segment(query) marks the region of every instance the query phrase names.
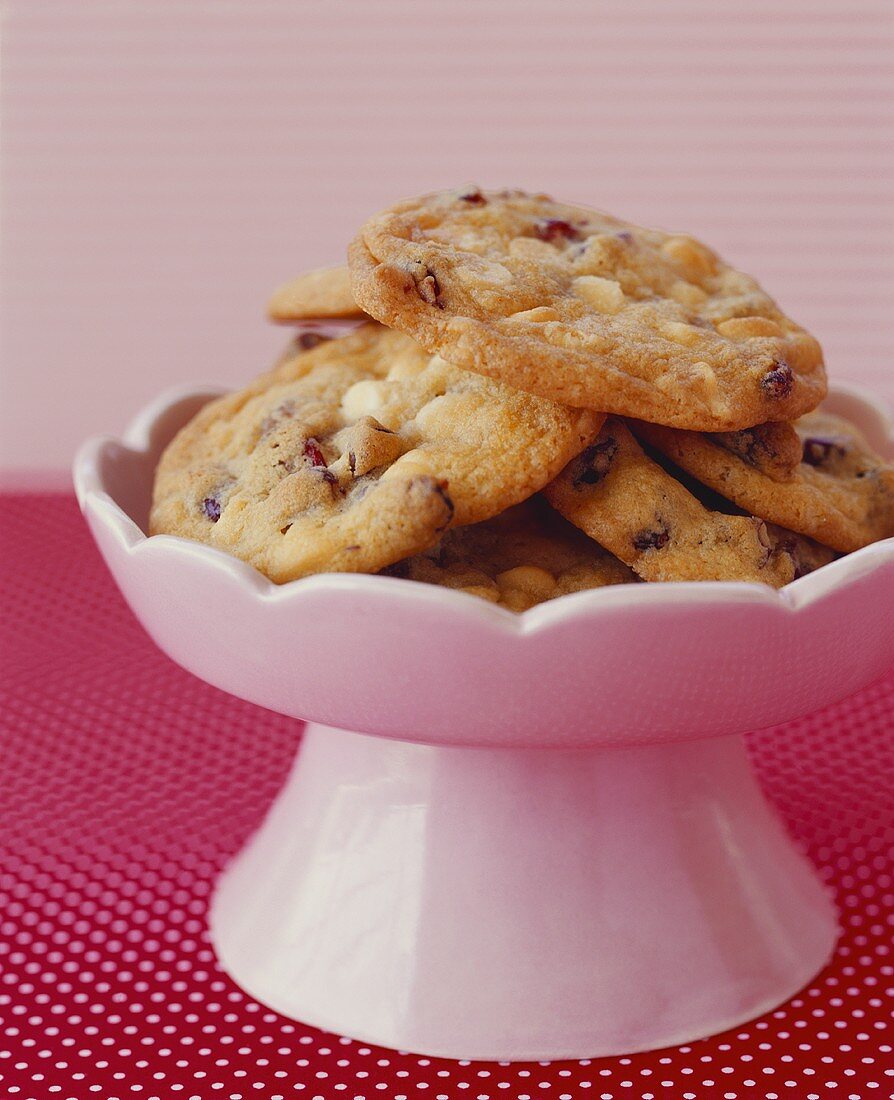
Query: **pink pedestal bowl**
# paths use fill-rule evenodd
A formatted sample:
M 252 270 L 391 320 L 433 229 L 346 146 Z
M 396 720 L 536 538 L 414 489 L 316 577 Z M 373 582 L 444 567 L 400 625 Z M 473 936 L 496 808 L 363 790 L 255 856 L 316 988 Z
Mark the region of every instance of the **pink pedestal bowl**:
M 367 1041 L 431 1055 L 509 1060 L 609 1055 L 680 1043 L 726 1029 L 776 1006 L 808 982 L 832 952 L 837 927 L 830 899 L 759 790 L 746 755 L 742 733 L 800 716 L 857 690 L 894 663 L 894 539 L 868 547 L 778 591 L 733 582 L 625 586 L 572 594 L 517 615 L 465 594 L 389 577 L 325 574 L 277 587 L 238 559 L 185 539 L 144 535 L 154 468 L 163 446 L 214 390 L 166 395 L 141 415 L 122 439 L 87 442 L 76 459 L 77 494 L 98 545 L 133 611 L 165 653 L 201 678 L 244 699 L 310 722 L 291 776 L 260 829 L 222 875 L 212 905 L 211 936 L 223 968 L 258 1000 L 289 1016 Z M 858 420 L 881 453 L 894 454 L 891 421 L 867 394 L 839 387 L 828 405 Z

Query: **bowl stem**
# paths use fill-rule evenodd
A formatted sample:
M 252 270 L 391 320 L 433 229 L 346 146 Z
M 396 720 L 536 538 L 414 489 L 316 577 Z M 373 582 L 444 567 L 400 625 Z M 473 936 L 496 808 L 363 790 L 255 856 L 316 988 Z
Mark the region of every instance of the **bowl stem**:
M 727 1029 L 777 1006 L 810 980 L 831 955 L 837 931 L 833 908 L 812 867 L 792 842 L 758 787 L 741 736 L 629 748 L 522 750 L 431 747 L 309 725 L 293 772 L 261 828 L 224 873 L 212 906 L 212 938 L 224 969 L 253 996 L 287 1016 L 371 1042 L 428 1055 L 508 1060 L 608 1056 L 686 1042 Z

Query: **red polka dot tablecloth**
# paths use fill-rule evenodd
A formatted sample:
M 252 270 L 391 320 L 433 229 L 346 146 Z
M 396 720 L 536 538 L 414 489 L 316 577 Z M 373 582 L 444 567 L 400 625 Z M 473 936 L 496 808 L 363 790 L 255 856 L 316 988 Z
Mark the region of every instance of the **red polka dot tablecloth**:
M 284 1019 L 246 996 L 218 968 L 206 931 L 206 909 L 216 874 L 260 820 L 285 777 L 301 737 L 301 724 L 229 697 L 187 674 L 155 649 L 118 594 L 69 495 L 19 495 L 0 498 L 0 599 L 3 611 L 0 797 L 0 1097 L 21 1100 L 166 1100 L 328 1098 L 410 1100 L 627 1100 L 775 1098 L 853 1100 L 894 1095 L 894 674 L 822 713 L 752 736 L 750 742 L 763 784 L 837 896 L 843 932 L 835 957 L 810 987 L 776 1011 L 733 1031 L 691 1045 L 623 1058 L 544 1063 L 454 1062 L 374 1048 Z

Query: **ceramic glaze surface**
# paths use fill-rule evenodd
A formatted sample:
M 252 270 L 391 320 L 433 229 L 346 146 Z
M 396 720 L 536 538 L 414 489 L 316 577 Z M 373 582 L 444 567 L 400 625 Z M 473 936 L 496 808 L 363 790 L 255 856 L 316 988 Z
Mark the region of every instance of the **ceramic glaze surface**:
M 284 1014 L 371 1042 L 447 1057 L 528 1060 L 607 1055 L 682 1043 L 752 1018 L 792 995 L 827 961 L 837 933 L 832 907 L 809 864 L 792 846 L 752 776 L 741 737 L 622 749 L 518 751 L 438 748 L 379 739 L 311 725 L 290 779 L 258 834 L 224 874 L 213 902 L 211 935 L 222 964 L 253 996 Z

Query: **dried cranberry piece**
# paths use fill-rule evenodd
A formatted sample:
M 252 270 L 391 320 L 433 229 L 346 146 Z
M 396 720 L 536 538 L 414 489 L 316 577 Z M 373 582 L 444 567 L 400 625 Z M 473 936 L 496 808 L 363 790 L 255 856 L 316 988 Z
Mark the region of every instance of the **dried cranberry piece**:
M 760 383 L 762 389 L 768 397 L 779 400 L 790 395 L 794 385 L 794 375 L 789 365 L 782 361 L 779 365 L 765 374 Z
M 645 551 L 653 549 L 661 549 L 668 543 L 670 536 L 669 532 L 666 526 L 662 524 L 659 529 L 642 531 L 636 534 L 633 539 L 633 544 L 636 550 L 641 551 Z
M 577 468 L 572 481 L 573 487 L 580 490 L 583 486 L 596 484 L 608 473 L 618 449 L 618 442 L 612 437 L 608 437 L 587 448 L 581 455 L 577 461 Z
M 304 448 L 304 454 L 309 459 L 314 472 L 319 474 L 325 481 L 331 485 L 337 485 L 338 480 L 335 474 L 327 468 L 326 460 L 320 448 L 318 440 L 314 437 L 310 437 L 305 441 Z
M 487 200 L 479 188 L 475 187 L 471 187 L 461 190 L 458 194 L 458 199 L 467 203 L 474 205 L 483 205 L 487 204 Z
M 560 219 L 543 219 L 536 222 L 533 227 L 535 235 L 543 241 L 552 242 L 559 240 L 579 240 L 581 235 L 578 229 L 567 221 Z
M 318 440 L 314 437 L 310 437 L 305 441 L 304 448 L 304 453 L 311 461 L 312 467 L 326 467 L 327 465 L 325 458 L 320 448 Z
M 803 440 L 803 462 L 812 466 L 819 466 L 825 463 L 833 454 L 842 457 L 846 452 L 846 448 L 841 441 L 832 438 L 816 437 L 811 437 Z
M 202 502 L 202 511 L 206 517 L 215 523 L 219 521 L 221 514 L 221 505 L 220 500 L 214 497 L 207 497 Z

